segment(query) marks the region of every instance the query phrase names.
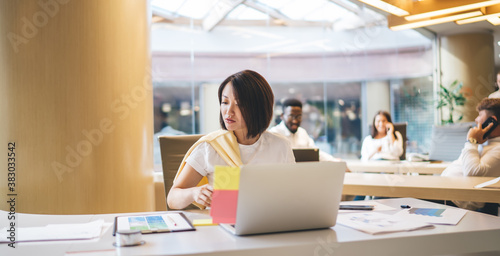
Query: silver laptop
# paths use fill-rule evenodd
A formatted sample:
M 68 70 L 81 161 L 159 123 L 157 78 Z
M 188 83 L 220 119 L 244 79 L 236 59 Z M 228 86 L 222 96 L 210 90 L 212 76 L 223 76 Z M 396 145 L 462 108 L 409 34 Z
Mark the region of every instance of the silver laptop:
M 236 224 L 220 224 L 223 228 L 236 235 L 243 235 L 278 232 L 328 228 L 335 225 L 341 197 L 346 166 L 345 162 L 305 162 L 301 163 L 255 165 L 243 166 L 241 172 L 238 196 Z

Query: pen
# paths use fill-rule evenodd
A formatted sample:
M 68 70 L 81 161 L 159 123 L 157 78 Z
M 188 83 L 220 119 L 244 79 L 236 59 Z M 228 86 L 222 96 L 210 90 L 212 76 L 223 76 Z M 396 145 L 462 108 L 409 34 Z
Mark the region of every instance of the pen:
M 409 205 L 401 205 L 401 208 L 404 208 L 407 209 L 412 207 Z
M 168 221 L 171 221 L 175 227 L 176 225 L 177 227 L 177 224 L 171 217 L 167 215 L 166 217 L 170 220 Z

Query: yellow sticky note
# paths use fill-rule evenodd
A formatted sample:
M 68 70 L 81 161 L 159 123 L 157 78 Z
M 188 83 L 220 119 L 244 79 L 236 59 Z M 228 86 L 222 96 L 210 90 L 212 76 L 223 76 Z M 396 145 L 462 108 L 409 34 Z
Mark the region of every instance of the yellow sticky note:
M 213 223 L 212 219 L 194 219 L 192 222 L 194 226 L 206 226 L 217 225 L 217 223 Z
M 214 175 L 214 189 L 221 190 L 238 190 L 239 188 L 240 172 L 240 168 L 238 167 L 220 166 L 215 166 Z

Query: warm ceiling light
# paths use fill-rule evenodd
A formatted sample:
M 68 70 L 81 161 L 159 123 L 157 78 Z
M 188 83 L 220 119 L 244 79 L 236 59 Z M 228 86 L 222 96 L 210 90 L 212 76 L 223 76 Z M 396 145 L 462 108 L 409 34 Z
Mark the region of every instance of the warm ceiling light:
M 367 4 L 382 10 L 400 17 L 402 16 L 409 15 L 409 12 L 406 11 L 388 3 L 381 0 L 358 0 L 360 1 Z
M 455 21 L 456 24 L 460 25 L 472 23 L 481 21 L 488 20 L 488 19 L 500 16 L 500 13 L 498 13 L 494 14 L 484 15 L 467 19 L 464 19 Z
M 498 17 L 492 17 L 494 18 L 489 18 L 488 21 L 489 22 L 494 25 L 496 25 L 494 26 L 500 25 L 500 18 Z
M 478 9 L 484 7 L 493 5 L 498 4 L 500 3 L 500 0 L 491 0 L 489 1 L 483 1 L 476 3 L 463 5 L 455 7 L 443 9 L 438 10 L 424 13 L 417 14 L 406 16 L 405 19 L 409 21 L 413 21 L 428 18 L 454 13 L 472 10 L 473 9 Z
M 431 19 L 420 21 L 409 23 L 404 23 L 400 25 L 398 25 L 390 26 L 390 29 L 394 31 L 406 29 L 416 28 L 421 27 L 439 24 L 454 21 L 456 20 L 469 18 L 477 16 L 482 15 L 482 11 L 472 11 L 474 12 L 470 12 L 449 16 L 447 16 L 439 18 Z

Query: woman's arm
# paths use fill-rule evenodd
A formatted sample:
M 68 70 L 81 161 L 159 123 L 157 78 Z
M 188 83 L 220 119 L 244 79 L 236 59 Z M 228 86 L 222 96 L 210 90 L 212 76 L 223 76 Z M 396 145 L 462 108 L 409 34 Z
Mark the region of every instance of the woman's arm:
M 389 145 L 389 151 L 391 152 L 387 152 L 394 156 L 399 158 L 403 153 L 403 138 L 401 134 L 397 130 L 396 133 L 396 139 L 393 140 Z M 391 132 L 391 136 L 394 137 L 394 134 L 393 136 Z
M 366 160 L 370 160 L 376 153 L 380 152 L 381 148 L 381 147 L 374 148 L 376 147 L 373 143 L 373 141 L 370 135 L 366 137 L 365 138 L 362 144 L 361 155 L 361 160 L 366 161 Z
M 398 138 L 397 139 L 394 135 L 394 125 L 392 123 L 388 122 L 386 125 L 387 129 L 387 136 L 389 137 L 390 141 L 390 143 L 394 143 Z
M 188 164 L 186 164 L 174 183 L 168 194 L 167 199 L 168 206 L 173 209 L 182 209 L 188 206 L 194 202 L 204 206 L 210 206 L 212 197 L 213 187 L 207 184 L 199 187 L 196 186 L 203 177 L 201 174 L 196 171 L 193 167 Z

